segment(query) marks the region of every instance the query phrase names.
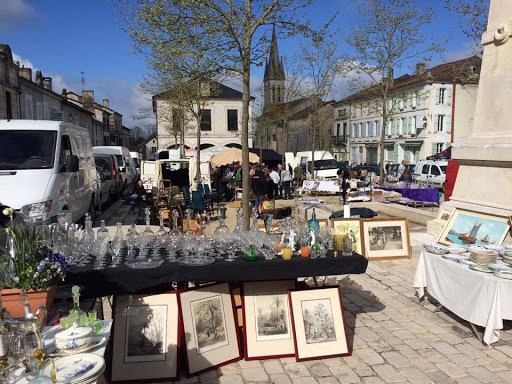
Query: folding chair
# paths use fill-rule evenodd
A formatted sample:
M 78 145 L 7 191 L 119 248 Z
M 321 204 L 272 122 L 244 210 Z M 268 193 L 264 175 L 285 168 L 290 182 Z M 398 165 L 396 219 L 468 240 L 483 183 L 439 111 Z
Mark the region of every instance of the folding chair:
M 204 203 L 203 198 L 201 192 L 197 191 L 193 191 L 192 194 L 192 210 L 193 208 L 195 212 L 202 212 L 204 208 Z
M 185 206 L 188 207 L 191 205 L 191 200 L 190 189 L 187 185 L 186 187 L 183 187 L 183 195 Z

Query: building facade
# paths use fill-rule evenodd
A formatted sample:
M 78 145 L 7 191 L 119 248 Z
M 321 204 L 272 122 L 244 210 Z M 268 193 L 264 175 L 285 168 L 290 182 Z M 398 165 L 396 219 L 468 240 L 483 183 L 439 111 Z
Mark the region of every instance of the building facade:
M 13 60 L 12 51 L 8 45 L 0 44 L 0 119 L 21 119 L 20 97 L 19 76 L 19 63 L 15 63 Z
M 215 86 L 217 90 L 205 103 L 201 116 L 201 149 L 219 145 L 241 147 L 242 119 L 242 93 L 217 82 Z M 154 95 L 153 100 L 153 110 L 156 116 L 157 134 L 157 149 L 178 149 L 181 143 L 179 134 L 173 135 L 180 130 L 174 125 L 178 124 L 180 111 L 168 100 L 161 95 Z M 195 119 L 188 117 L 184 137 L 184 148 L 197 148 L 197 123 Z M 249 109 L 249 147 L 252 147 L 253 138 L 252 131 L 252 106 L 255 98 L 251 98 Z
M 347 157 L 351 164 L 378 164 L 380 157 L 380 144 L 382 128 L 384 131 L 384 159 L 386 163 L 396 163 L 402 160 L 413 163 L 444 150 L 454 142 L 454 129 L 458 130 L 456 136 L 461 138 L 468 135 L 472 125 L 478 85 L 478 77 L 481 61 L 477 56 L 441 65 L 426 70 L 424 65 L 419 64 L 414 75 L 405 75 L 393 80 L 393 97 L 388 100 L 386 107 L 390 117 L 385 127 L 382 118 L 382 106 L 376 98 L 368 98 L 364 90 L 339 101 L 334 108 L 334 129 L 337 138 L 344 140 L 348 151 L 343 154 Z M 337 152 L 341 157 L 343 152 Z

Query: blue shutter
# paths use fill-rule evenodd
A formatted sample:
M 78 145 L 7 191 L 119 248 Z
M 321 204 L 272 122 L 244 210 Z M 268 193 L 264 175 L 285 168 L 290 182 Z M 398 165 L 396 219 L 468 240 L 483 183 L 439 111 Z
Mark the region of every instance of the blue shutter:
M 444 120 L 445 120 L 444 125 L 445 125 L 445 129 L 446 133 L 450 134 L 451 132 L 451 115 L 445 115 Z

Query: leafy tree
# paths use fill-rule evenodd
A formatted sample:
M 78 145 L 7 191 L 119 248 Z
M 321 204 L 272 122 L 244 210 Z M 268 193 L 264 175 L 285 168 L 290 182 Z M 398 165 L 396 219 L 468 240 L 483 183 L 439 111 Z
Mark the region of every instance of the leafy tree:
M 346 61 L 346 72 L 354 74 L 352 80 L 354 85 L 359 88 L 365 88 L 365 99 L 371 101 L 371 108 L 377 111 L 382 120 L 382 125 L 379 149 L 380 174 L 384 176 L 384 158 L 385 128 L 391 120 L 398 100 L 405 99 L 404 90 L 393 88 L 393 70 L 403 66 L 415 58 L 420 58 L 424 61 L 428 61 L 431 54 L 442 52 L 445 41 L 435 41 L 429 38 L 424 28 L 433 22 L 435 18 L 435 13 L 430 7 L 413 0 L 357 0 L 360 17 L 353 24 L 350 31 L 345 38 L 346 43 L 351 49 L 352 53 L 345 55 Z

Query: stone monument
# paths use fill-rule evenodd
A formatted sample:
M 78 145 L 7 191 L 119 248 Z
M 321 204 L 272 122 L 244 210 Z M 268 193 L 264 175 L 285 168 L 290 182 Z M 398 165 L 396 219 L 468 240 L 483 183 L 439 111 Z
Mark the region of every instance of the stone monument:
M 461 163 L 451 200 L 442 206 L 461 208 L 478 212 L 508 217 L 512 215 L 512 38 L 512 9 L 510 0 L 491 0 L 487 29 L 481 38 L 484 49 L 473 127 L 469 137 L 456 139 L 453 145 L 452 158 Z

